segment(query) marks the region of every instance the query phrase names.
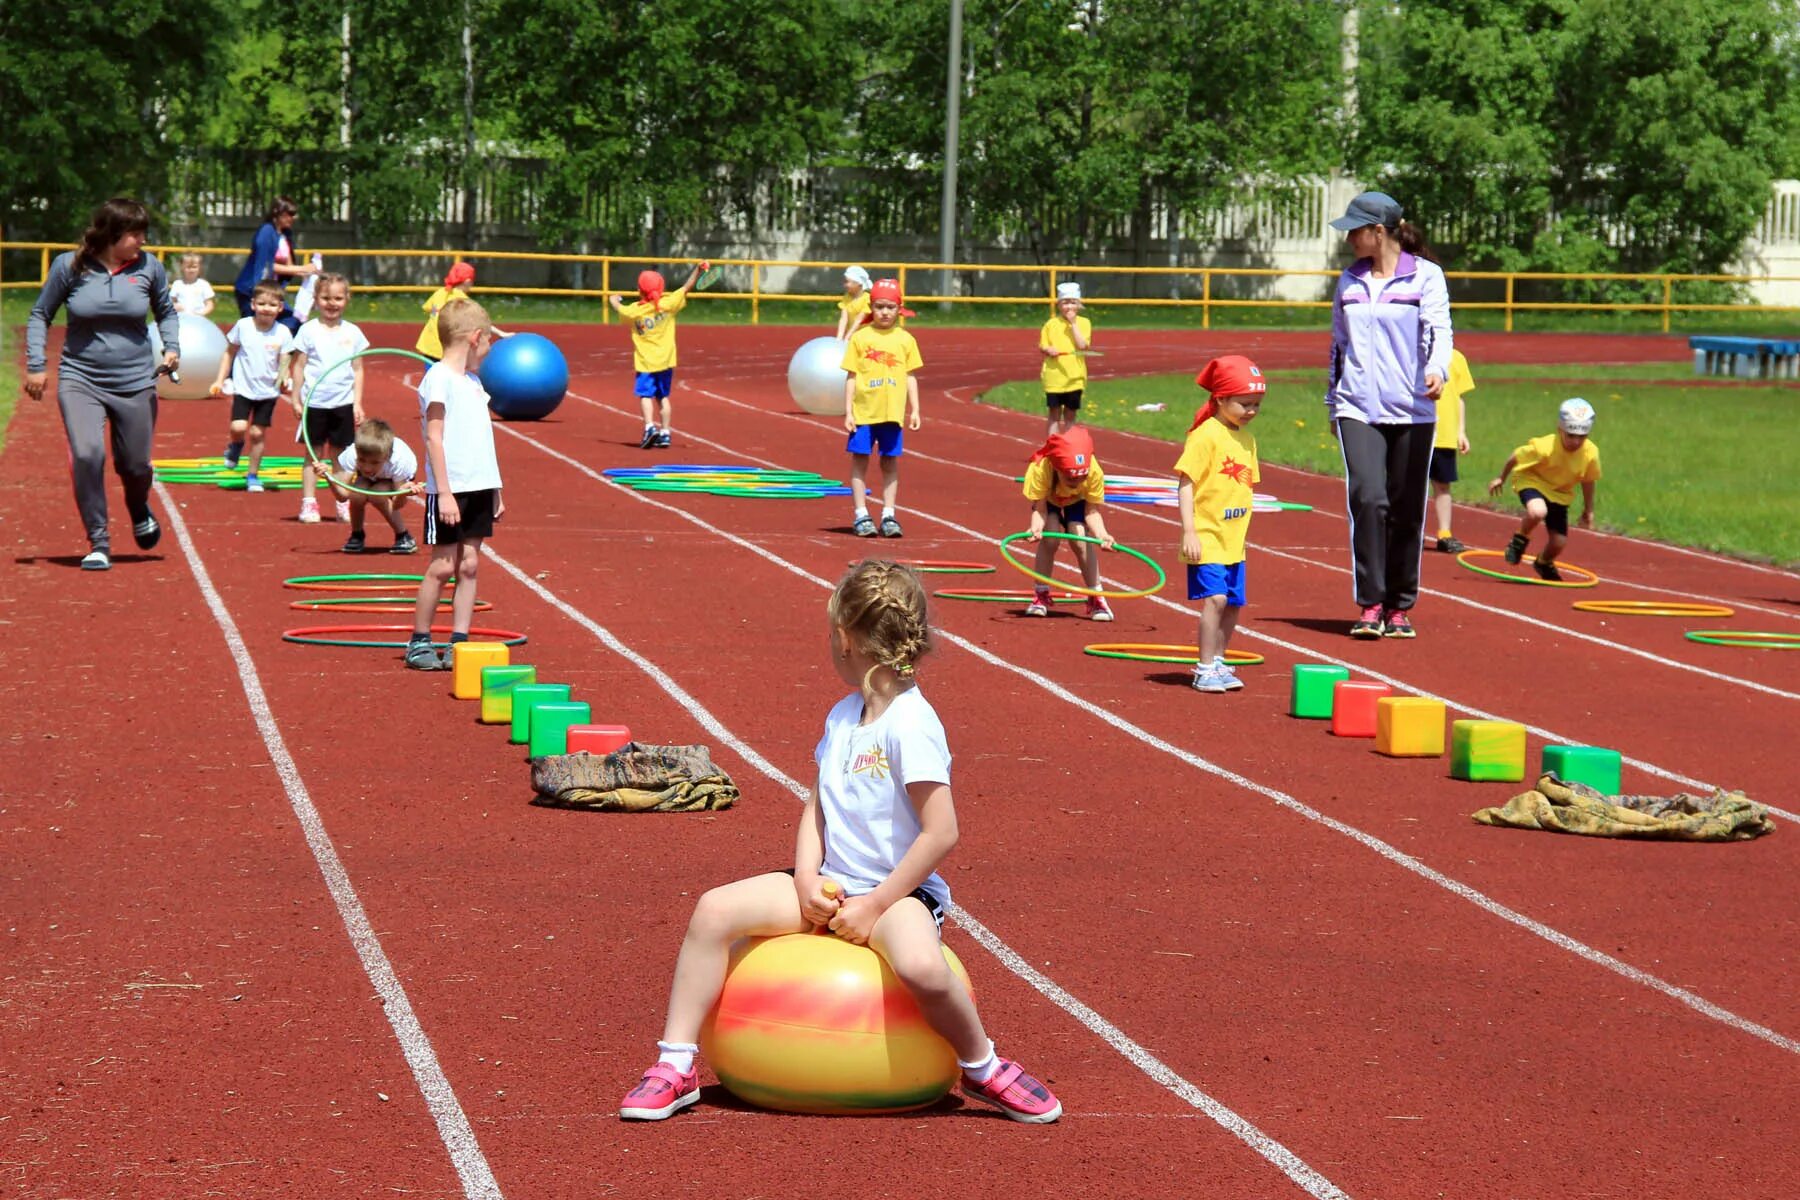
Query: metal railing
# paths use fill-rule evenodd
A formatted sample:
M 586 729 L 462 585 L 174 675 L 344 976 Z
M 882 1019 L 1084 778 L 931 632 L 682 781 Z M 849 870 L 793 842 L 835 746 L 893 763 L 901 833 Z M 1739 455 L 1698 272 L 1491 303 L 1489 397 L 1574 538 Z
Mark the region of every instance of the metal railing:
M 1325 293 L 1336 270 L 1232 267 L 1130 267 L 1105 264 L 1048 266 L 1028 264 L 887 262 L 860 260 L 873 275 L 893 274 L 911 304 L 990 305 L 1050 304 L 1060 281 L 1098 276 L 1155 277 L 1198 286 L 1195 296 L 1128 297 L 1084 296 L 1089 307 L 1158 307 L 1199 311 L 1202 329 L 1211 329 L 1215 309 L 1330 309 Z M 1517 314 L 1530 312 L 1659 313 L 1662 332 L 1669 332 L 1674 314 L 1707 312 L 1800 313 L 1800 305 L 1784 305 L 1676 302 L 1673 289 L 1679 284 L 1800 284 L 1800 276 L 1770 275 L 1460 271 L 1446 271 L 1449 281 L 1487 281 L 1501 285 L 1500 300 L 1454 300 L 1456 310 L 1503 311 L 1505 329 L 1512 332 Z M 475 286 L 475 294 L 598 298 L 635 289 L 612 286 L 613 265 L 635 267 L 648 260 L 636 256 L 393 248 L 375 249 L 327 249 L 332 259 L 414 258 L 438 263 L 523 261 L 598 267 L 600 287 Z M 739 285 L 737 290 L 712 289 L 694 296 L 697 301 L 748 300 L 750 323 L 758 323 L 763 305 L 773 302 L 836 302 L 840 293 L 773 291 L 764 284 L 771 271 L 785 275 L 808 270 L 842 271 L 850 262 L 789 259 L 713 258 Z M 1039 278 L 1042 289 L 1013 288 L 1006 294 L 913 294 L 907 287 L 909 278 L 939 279 L 943 272 Z M 1518 298 L 1518 284 L 1617 283 L 1641 285 L 1661 296 L 1653 301 L 1598 300 L 1566 301 Z M 73 247 L 68 243 L 0 241 L 0 263 L 7 254 L 36 253 L 36 278 L 0 274 L 0 291 L 40 289 L 54 256 Z M 1217 281 L 1296 280 L 1319 279 L 1318 298 L 1221 296 Z M 151 245 L 145 249 L 173 262 L 186 253 L 242 259 L 244 247 Z M 432 293 L 436 284 L 356 284 L 359 293 Z M 601 322 L 611 322 L 610 308 L 601 305 Z M 688 265 L 698 258 L 658 260 Z

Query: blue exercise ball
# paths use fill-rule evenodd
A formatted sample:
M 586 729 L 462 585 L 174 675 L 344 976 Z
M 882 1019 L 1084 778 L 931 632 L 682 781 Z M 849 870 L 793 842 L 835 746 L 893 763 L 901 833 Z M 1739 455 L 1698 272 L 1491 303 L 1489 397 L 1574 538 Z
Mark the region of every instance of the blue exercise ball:
M 479 376 L 490 397 L 490 410 L 505 420 L 536 420 L 547 416 L 557 408 L 567 391 L 569 374 L 565 358 L 556 345 L 543 336 L 532 333 L 519 333 L 494 342 L 480 366 Z

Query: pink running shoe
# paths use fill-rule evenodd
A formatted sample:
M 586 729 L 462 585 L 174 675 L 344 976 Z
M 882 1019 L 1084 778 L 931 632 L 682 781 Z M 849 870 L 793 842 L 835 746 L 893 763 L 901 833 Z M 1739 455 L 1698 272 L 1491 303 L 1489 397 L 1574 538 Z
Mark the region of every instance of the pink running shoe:
M 664 1120 L 697 1101 L 700 1097 L 697 1070 L 682 1074 L 666 1063 L 659 1062 L 647 1070 L 640 1081 L 624 1098 L 619 1111 L 621 1119 L 648 1120 Z
M 1048 1123 L 1056 1121 L 1062 1113 L 1062 1106 L 1042 1083 L 1027 1073 L 1015 1062 L 1001 1058 L 998 1071 L 984 1083 L 976 1083 L 965 1075 L 962 1080 L 962 1089 L 966 1095 L 996 1105 L 1011 1120 L 1029 1123 Z
M 1089 620 L 1100 622 L 1109 622 L 1114 620 L 1114 615 L 1106 599 L 1102 597 L 1095 596 L 1087 598 L 1086 605 L 1086 615 Z

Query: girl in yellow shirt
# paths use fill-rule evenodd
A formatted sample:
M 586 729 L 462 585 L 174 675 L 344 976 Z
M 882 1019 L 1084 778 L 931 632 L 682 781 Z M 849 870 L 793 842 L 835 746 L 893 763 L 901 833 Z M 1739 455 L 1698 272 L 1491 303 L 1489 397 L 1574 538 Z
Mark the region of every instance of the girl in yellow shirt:
M 1039 352 L 1043 359 L 1041 374 L 1047 409 L 1046 437 L 1068 430 L 1076 421 L 1088 376 L 1086 360 L 1081 354 L 1091 347 L 1091 321 L 1080 314 L 1083 306 L 1079 283 L 1062 283 L 1057 286 L 1056 314 L 1047 320 L 1040 330 Z
M 1039 576 L 1049 576 L 1053 564 L 1057 540 L 1041 540 L 1047 524 L 1053 517 L 1060 532 L 1097 538 L 1104 550 L 1115 546 L 1101 511 L 1104 504 L 1104 474 L 1097 459 L 1089 430 L 1077 425 L 1064 431 L 1050 435 L 1028 464 L 1023 479 L 1023 494 L 1032 504 L 1028 539 L 1037 545 L 1034 569 Z M 1099 590 L 1099 562 L 1092 543 L 1072 542 L 1071 546 L 1088 590 Z M 1032 617 L 1048 617 L 1051 599 L 1049 586 L 1039 582 L 1024 615 Z M 1088 596 L 1085 613 L 1090 620 L 1108 622 L 1115 618 L 1104 596 Z
M 867 270 L 860 265 L 852 265 L 844 271 L 844 298 L 837 306 L 840 312 L 836 336 L 839 341 L 844 341 L 849 335 L 869 320 L 871 279 Z

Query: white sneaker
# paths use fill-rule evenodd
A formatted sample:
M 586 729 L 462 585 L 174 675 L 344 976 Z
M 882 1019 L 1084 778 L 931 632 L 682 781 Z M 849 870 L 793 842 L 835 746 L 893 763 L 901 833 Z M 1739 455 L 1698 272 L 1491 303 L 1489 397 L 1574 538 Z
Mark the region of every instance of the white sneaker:
M 1196 668 L 1193 674 L 1192 686 L 1195 691 L 1218 694 L 1231 690 L 1226 678 L 1227 673 L 1210 664 Z
M 1214 657 L 1213 668 L 1218 677 L 1224 682 L 1226 691 L 1243 690 L 1244 684 L 1222 657 Z
M 337 521 L 346 523 L 351 520 L 350 508 L 347 501 L 337 501 L 335 504 L 335 513 Z
M 303 500 L 298 518 L 301 523 L 320 523 L 321 519 L 320 509 L 316 499 Z
M 1028 617 L 1047 617 L 1049 613 L 1050 597 L 1048 590 L 1036 590 L 1033 599 L 1024 610 L 1024 615 Z

